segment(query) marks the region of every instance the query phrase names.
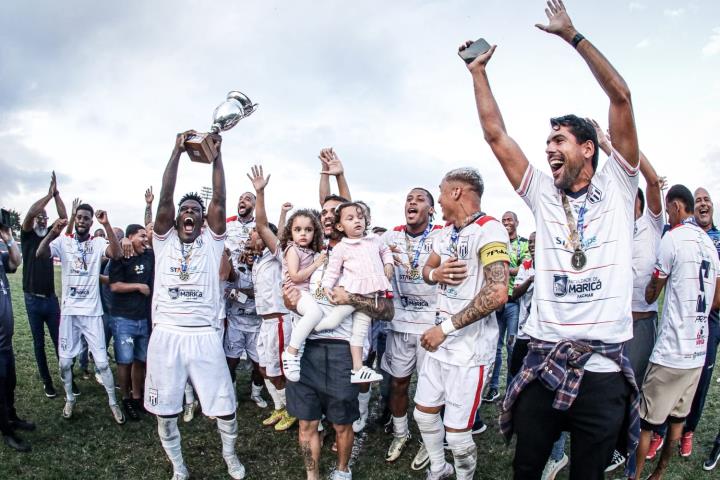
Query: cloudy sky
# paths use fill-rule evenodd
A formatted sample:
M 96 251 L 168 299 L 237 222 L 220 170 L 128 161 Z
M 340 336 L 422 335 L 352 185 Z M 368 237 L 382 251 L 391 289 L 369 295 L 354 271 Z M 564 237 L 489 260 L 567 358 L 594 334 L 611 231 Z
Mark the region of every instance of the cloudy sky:
M 422 185 L 435 192 L 444 171 L 467 164 L 479 168 L 487 181 L 483 209 L 499 217 L 507 208 L 519 212 L 522 234 L 533 228 L 527 207 L 518 199 L 483 140 L 474 105 L 471 77 L 455 52 L 460 41 L 482 37 L 499 46 L 488 72 L 508 128 L 532 162 L 547 169 L 543 152 L 549 117 L 572 112 L 607 123 L 607 100 L 578 55 L 561 41 L 532 27 L 545 19 L 541 0 L 407 1 L 194 1 L 190 0 L 113 2 L 12 0 L 4 3 L 0 26 L 0 205 L 25 212 L 31 203 L 46 192 L 51 169 L 58 173 L 60 190 L 68 205 L 75 196 L 107 210 L 114 225 L 141 221 L 144 207 L 143 191 L 152 184 L 158 194 L 162 173 L 178 130 L 208 130 L 212 111 L 229 90 L 239 89 L 260 104 L 258 112 L 224 135 L 223 149 L 228 185 L 228 215 L 234 213 L 237 197 L 251 186 L 244 175 L 255 162 L 273 174 L 268 190 L 271 219 L 276 217 L 281 203 L 289 200 L 297 206 L 316 206 L 320 147 L 333 146 L 345 164 L 353 196 L 372 205 L 374 223 L 387 226 L 403 223 L 402 201 L 410 187 Z M 566 4 L 577 28 L 609 57 L 631 87 L 641 146 L 660 174 L 692 188 L 705 184 L 716 197 L 720 196 L 720 48 L 720 1 L 609 0 L 598 2 L 568 0 Z M 183 159 L 176 195 L 210 184 L 210 167 Z

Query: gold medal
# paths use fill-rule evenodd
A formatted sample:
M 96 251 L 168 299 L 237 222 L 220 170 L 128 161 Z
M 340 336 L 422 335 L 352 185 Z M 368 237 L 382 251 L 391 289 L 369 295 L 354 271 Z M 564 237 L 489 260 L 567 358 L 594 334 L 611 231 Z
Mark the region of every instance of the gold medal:
M 190 276 L 188 272 L 184 271 L 183 271 L 179 273 L 179 278 L 181 281 L 185 281 L 189 280 Z
M 587 258 L 585 254 L 582 250 L 578 249 L 574 253 L 571 258 L 571 264 L 573 268 L 577 271 L 582 270 L 585 266 L 587 262 Z
M 408 271 L 408 277 L 413 281 L 417 280 L 422 276 L 417 268 L 410 268 Z

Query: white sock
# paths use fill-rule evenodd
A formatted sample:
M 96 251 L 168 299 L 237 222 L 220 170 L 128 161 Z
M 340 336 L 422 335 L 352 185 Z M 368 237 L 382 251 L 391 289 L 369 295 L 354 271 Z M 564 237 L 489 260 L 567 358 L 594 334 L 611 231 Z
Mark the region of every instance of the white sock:
M 265 379 L 265 384 L 272 399 L 274 403 L 275 410 L 281 410 L 283 407 L 282 400 L 277 389 L 268 379 Z
M 414 411 L 414 417 L 422 436 L 423 442 L 430 458 L 430 468 L 432 472 L 438 473 L 442 471 L 445 463 L 445 459 L 443 443 L 445 435 L 445 431 L 443 423 L 439 413 L 434 414 L 430 414 L 422 412 L 416 408 Z
M 102 364 L 100 365 L 96 364 L 96 367 L 99 371 L 102 381 L 104 387 L 107 393 L 110 406 L 117 405 L 115 390 L 115 386 L 113 376 L 108 364 Z
M 406 437 L 409 433 L 409 426 L 408 422 L 407 415 L 404 415 L 400 417 L 393 416 L 392 418 L 394 434 L 395 437 Z
M 477 448 L 474 442 L 470 430 L 463 432 L 446 432 L 446 438 L 449 446 L 453 453 L 455 470 L 457 480 L 472 480 L 475 472 L 477 461 Z
M 236 456 L 235 447 L 236 441 L 238 434 L 237 420 L 235 416 L 230 420 L 224 420 L 218 417 L 217 420 L 217 426 L 222 442 L 222 449 L 223 457 Z
M 369 411 L 369 403 L 371 395 L 370 391 L 362 393 L 364 392 L 359 393 L 358 397 L 359 405 L 360 419 L 367 419 Z
M 256 385 L 253 383 L 251 383 L 251 398 L 258 397 L 260 398 L 263 387 L 262 385 Z
M 192 386 L 189 382 L 186 382 L 185 389 L 185 404 L 191 404 L 195 401 L 194 390 Z
M 281 404 L 281 408 L 285 408 L 287 404 L 286 397 L 286 392 L 285 388 L 281 389 L 277 389 L 277 392 L 280 399 Z
M 72 372 L 72 359 L 60 358 L 59 360 L 60 374 L 66 394 L 66 400 L 69 402 L 75 402 L 75 397 L 72 391 L 72 379 L 73 381 Z
M 181 445 L 181 438 L 179 430 L 177 426 L 177 417 L 166 418 L 158 416 L 158 431 L 163 448 L 173 466 L 174 472 L 185 472 L 186 470 L 182 456 Z

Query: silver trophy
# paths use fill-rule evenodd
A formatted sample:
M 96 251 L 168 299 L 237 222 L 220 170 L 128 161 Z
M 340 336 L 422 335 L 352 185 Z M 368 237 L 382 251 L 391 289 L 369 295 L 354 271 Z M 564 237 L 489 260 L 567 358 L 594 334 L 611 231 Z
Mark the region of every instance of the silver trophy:
M 244 94 L 238 91 L 230 91 L 227 95 L 226 100 L 215 108 L 213 115 L 213 123 L 211 127 L 211 132 L 217 134 L 222 131 L 226 131 L 232 128 L 242 119 L 249 116 L 256 111 L 258 105 L 254 103 Z M 197 133 L 189 136 L 185 143 L 186 150 L 192 161 L 204 163 L 212 163 L 218 154 L 210 133 Z

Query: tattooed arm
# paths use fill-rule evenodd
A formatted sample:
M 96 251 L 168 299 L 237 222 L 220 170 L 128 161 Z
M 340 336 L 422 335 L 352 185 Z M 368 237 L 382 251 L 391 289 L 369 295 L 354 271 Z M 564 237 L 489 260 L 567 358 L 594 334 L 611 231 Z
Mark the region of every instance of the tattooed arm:
M 459 312 L 441 324 L 431 328 L 424 333 L 421 338 L 421 345 L 429 351 L 435 351 L 451 332 L 465 327 L 492 313 L 507 302 L 507 287 L 509 279 L 509 264 L 504 259 L 487 264 L 483 268 L 484 279 L 482 288 L 471 302 Z
M 357 310 L 368 315 L 372 318 L 378 320 L 389 321 L 393 319 L 394 315 L 394 306 L 392 300 L 387 298 L 381 297 L 376 299 L 346 292 L 343 287 L 334 287 L 329 298 L 332 303 L 341 305 L 343 304 L 352 305 Z
M 667 277 L 663 278 L 653 275 L 645 290 L 645 299 L 648 304 L 651 304 L 657 300 L 661 292 L 667 281 Z

